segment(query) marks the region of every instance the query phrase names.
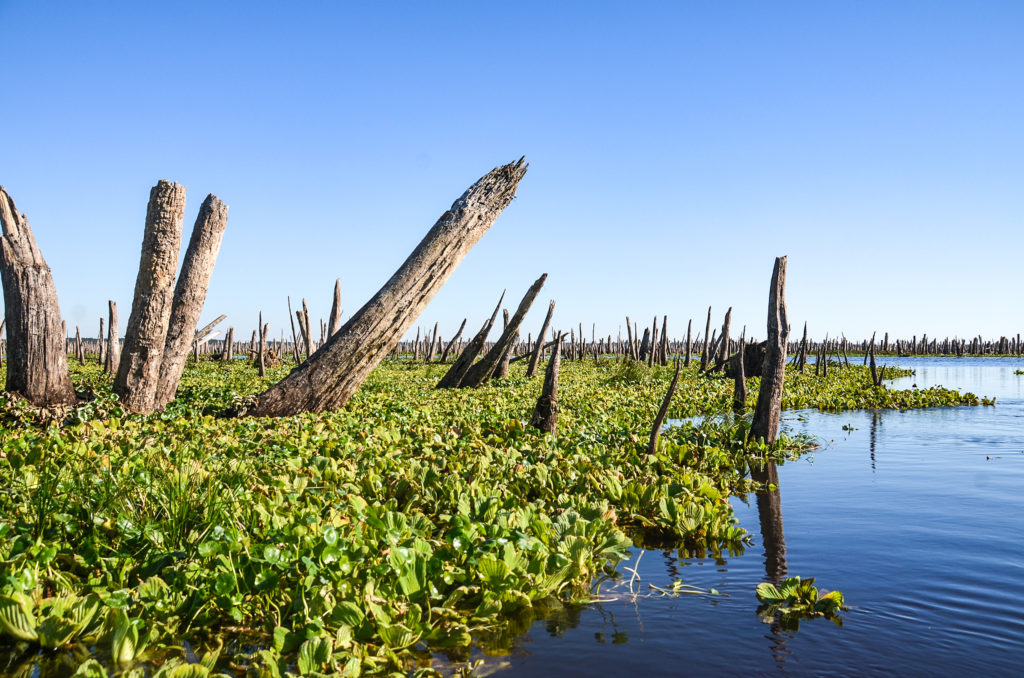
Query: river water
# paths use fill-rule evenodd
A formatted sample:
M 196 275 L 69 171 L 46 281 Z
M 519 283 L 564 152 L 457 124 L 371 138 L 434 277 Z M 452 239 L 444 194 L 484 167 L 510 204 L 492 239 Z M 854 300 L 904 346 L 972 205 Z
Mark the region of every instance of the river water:
M 633 551 L 633 558 L 618 568 L 636 567 L 635 599 L 624 582 L 616 585 L 609 600 L 536 623 L 516 640 L 510 655 L 487 658 L 488 669 L 500 676 L 839 675 L 963 675 L 971 671 L 992 675 L 1024 675 L 1024 375 L 1015 375 L 1024 360 L 988 359 L 906 358 L 888 361 L 917 370 L 915 376 L 891 381 L 893 389 L 941 385 L 997 398 L 996 407 L 937 408 L 912 411 L 854 411 L 832 415 L 809 410 L 784 412 L 784 428 L 816 436 L 822 447 L 797 461 L 778 466 L 779 492 L 770 502 L 764 497 L 732 500 L 741 524 L 754 539 L 744 554 L 717 560 L 680 558 L 676 551 Z M 842 614 L 842 627 L 821 618 L 801 621 L 796 631 L 763 622 L 757 613 L 756 584 L 787 574 L 815 578 L 819 588 L 842 590 L 851 609 Z M 648 584 L 666 587 L 675 580 L 704 589 L 715 589 L 723 595 L 652 596 Z

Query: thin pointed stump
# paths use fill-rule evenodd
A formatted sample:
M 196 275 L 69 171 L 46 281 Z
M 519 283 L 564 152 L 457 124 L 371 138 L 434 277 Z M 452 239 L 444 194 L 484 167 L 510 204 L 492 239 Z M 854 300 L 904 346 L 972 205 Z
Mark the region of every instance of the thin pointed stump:
M 708 364 L 710 347 L 708 339 L 711 335 L 711 319 L 712 307 L 709 306 L 704 337 L 704 341 L 702 348 L 700 371 L 703 372 L 707 369 Z
M 561 358 L 561 348 L 563 335 L 559 334 L 555 341 L 551 358 L 547 366 L 542 393 L 538 399 L 530 419 L 529 425 L 545 433 L 556 434 L 558 412 L 557 395 L 558 381 Z
M 776 441 L 781 413 L 781 406 L 783 387 L 785 376 L 785 365 L 789 328 L 785 300 L 786 257 L 778 257 L 775 261 L 769 295 L 766 353 L 762 369 L 761 385 L 749 437 L 771 444 Z
M 659 436 L 673 396 L 677 387 L 680 371 L 682 365 L 681 361 L 677 358 L 674 376 L 667 392 L 664 398 L 651 430 L 647 452 L 650 456 L 656 453 Z
M 473 387 L 478 387 L 490 379 L 503 355 L 510 347 L 518 333 L 522 323 L 532 304 L 547 278 L 546 272 L 533 283 L 524 296 L 509 323 L 498 340 L 479 362 L 471 366 L 459 384 L 460 388 Z
M 3 230 L 0 239 L 0 276 L 2 280 L 7 328 L 7 370 L 5 390 L 17 393 L 34 405 L 44 407 L 74 404 L 77 400 L 70 377 L 66 353 L 66 334 L 63 329 L 56 292 L 51 273 L 37 245 L 26 216 L 18 213 L 15 203 L 4 188 L 0 186 L 0 225 Z
M 185 187 L 162 179 L 151 191 L 135 291 L 119 368 L 114 381 L 114 391 L 128 410 L 139 413 L 150 412 L 154 409 L 173 299 L 186 194 Z
M 109 375 L 113 376 L 117 374 L 120 362 L 120 343 L 119 336 L 117 306 L 113 300 L 108 300 L 108 326 L 107 353 L 105 363 L 105 370 Z
M 446 362 L 448 356 L 452 349 L 459 340 L 465 327 L 467 319 L 464 318 L 456 334 L 448 343 L 445 347 L 443 352 L 438 362 L 442 364 Z
M 352 396 L 370 373 L 392 349 L 447 280 L 468 252 L 491 226 L 503 210 L 514 199 L 515 190 L 527 169 L 526 161 L 521 160 L 494 169 L 474 184 L 446 211 L 389 281 L 312 357 L 273 387 L 259 396 L 249 414 L 260 416 L 285 416 L 309 411 L 319 412 L 340 407 Z
M 530 361 L 526 373 L 526 378 L 531 378 L 535 376 L 538 364 L 543 350 L 543 346 L 551 321 L 555 307 L 555 300 L 549 301 L 549 308 L 537 339 L 536 345 L 530 357 Z
M 466 346 L 458 355 L 452 366 L 437 384 L 436 388 L 457 388 L 475 360 L 477 355 L 484 345 L 487 337 L 495 321 L 505 294 L 504 290 L 498 303 L 489 319 L 483 325 L 476 335 L 468 342 Z
M 188 352 L 194 341 L 198 342 L 202 337 L 196 335 L 196 325 L 201 314 L 227 222 L 228 207 L 213 194 L 209 194 L 200 207 L 176 284 L 168 325 L 155 401 L 156 408 L 163 408 L 173 399 L 184 368 Z
M 337 278 L 335 283 L 332 306 L 329 317 L 328 328 L 328 338 L 337 333 L 341 325 L 341 316 L 342 312 L 341 299 L 340 278 Z
M 733 400 L 733 408 L 734 412 L 739 413 L 743 412 L 746 406 L 746 400 L 748 393 L 746 384 L 745 357 L 745 330 L 739 340 L 736 358 L 737 365 L 735 372 L 735 378 Z

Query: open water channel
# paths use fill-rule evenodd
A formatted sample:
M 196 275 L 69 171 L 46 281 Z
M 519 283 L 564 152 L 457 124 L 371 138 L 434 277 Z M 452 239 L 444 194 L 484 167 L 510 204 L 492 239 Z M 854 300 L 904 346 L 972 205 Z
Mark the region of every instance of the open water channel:
M 618 568 L 635 567 L 639 577 L 632 590 L 649 594 L 648 583 L 665 588 L 676 580 L 724 595 L 631 596 L 624 583 L 617 584 L 612 599 L 536 623 L 516 640 L 510 655 L 486 659 L 487 669 L 499 676 L 839 675 L 1024 675 L 1024 374 L 1024 360 L 988 359 L 905 358 L 887 361 L 917 370 L 914 376 L 889 382 L 892 389 L 940 385 L 998 398 L 994 407 L 937 408 L 909 411 L 856 411 L 834 414 L 803 410 L 784 412 L 784 428 L 816 436 L 822 447 L 798 460 L 778 467 L 779 502 L 732 500 L 740 523 L 754 539 L 744 554 L 715 560 L 680 558 L 676 551 L 633 551 L 633 558 Z M 787 574 L 814 578 L 821 589 L 841 589 L 851 609 L 842 614 L 842 627 L 821 618 L 801 621 L 796 631 L 763 622 L 757 613 L 756 585 Z

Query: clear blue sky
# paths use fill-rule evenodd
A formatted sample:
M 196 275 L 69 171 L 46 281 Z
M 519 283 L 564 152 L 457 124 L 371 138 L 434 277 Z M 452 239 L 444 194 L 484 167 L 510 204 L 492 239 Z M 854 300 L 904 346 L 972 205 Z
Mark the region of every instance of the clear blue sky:
M 506 287 L 513 305 L 540 272 L 550 275 L 525 328 L 536 332 L 550 297 L 557 300 L 556 326 L 597 323 L 598 333 L 615 334 L 627 313 L 642 323 L 666 313 L 676 337 L 691 316 L 699 327 L 710 304 L 717 324 L 730 304 L 734 323 L 763 338 L 769 276 L 775 255 L 789 255 L 787 297 L 794 334 L 807 319 L 812 333 L 862 337 L 876 330 L 909 334 L 996 336 L 1024 331 L 1024 2 L 988 2 L 350 3 L 0 2 L 0 57 L 5 75 L 0 179 L 29 218 L 55 278 L 65 320 L 91 336 L 112 297 L 126 323 L 136 274 L 148 191 L 162 177 L 189 188 L 183 247 L 203 196 L 214 192 L 230 206 L 228 226 L 201 323 L 223 312 L 239 333 L 249 334 L 262 308 L 275 337 L 287 322 L 285 296 L 306 297 L 315 316 L 327 318 L 334 279 L 341 276 L 346 317 L 373 294 L 456 197 L 490 168 L 525 155 L 531 166 L 516 199 L 466 259 L 417 323 L 450 334 L 465 315 L 474 331 Z

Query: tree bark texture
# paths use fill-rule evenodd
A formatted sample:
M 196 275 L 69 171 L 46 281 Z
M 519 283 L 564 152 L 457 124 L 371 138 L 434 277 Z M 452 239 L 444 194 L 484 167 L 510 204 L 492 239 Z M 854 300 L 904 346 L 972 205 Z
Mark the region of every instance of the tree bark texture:
M 704 337 L 704 342 L 702 346 L 701 362 L 700 369 L 702 372 L 706 370 L 708 365 L 710 347 L 709 346 L 709 338 L 711 335 L 711 318 L 712 308 L 709 306 Z
M 133 412 L 144 413 L 152 411 L 155 407 L 169 321 L 172 307 L 186 194 L 185 187 L 162 179 L 151 191 L 148 207 L 138 275 L 119 368 L 114 381 L 114 390 L 125 407 Z
M 461 351 L 451 367 L 437 384 L 435 388 L 455 388 L 459 386 L 485 343 L 488 335 L 495 321 L 505 294 L 504 290 L 498 303 L 489 319 L 484 324 L 478 332 L 467 344 L 465 348 Z
M 0 225 L 3 230 L 0 239 L 0 276 L 3 286 L 7 332 L 7 372 L 5 389 L 20 395 L 34 405 L 44 407 L 74 404 L 77 398 L 71 382 L 66 355 L 66 335 L 63 331 L 57 295 L 51 273 L 37 245 L 26 216 L 18 213 L 15 203 L 4 188 L 0 186 Z
M 202 338 L 195 335 L 197 323 L 202 311 L 214 267 L 226 226 L 228 207 L 214 195 L 209 194 L 201 205 L 175 288 L 162 359 L 155 403 L 156 408 L 163 408 L 173 399 L 193 340 Z
M 530 425 L 546 433 L 555 434 L 557 426 L 558 409 L 557 398 L 557 391 L 561 357 L 561 348 L 563 335 L 559 334 L 555 340 L 551 358 L 547 366 L 542 392 L 536 404 L 530 419 Z
M 266 416 L 283 416 L 309 411 L 317 412 L 340 407 L 353 395 L 369 374 L 392 349 L 443 285 L 468 252 L 491 226 L 514 196 L 516 188 L 528 168 L 523 158 L 516 162 L 492 170 L 469 188 L 438 221 L 389 281 L 313 356 L 273 387 L 258 397 L 250 414 Z
M 497 341 L 479 362 L 472 365 L 460 383 L 459 388 L 477 387 L 485 383 L 492 376 L 505 352 L 509 349 L 517 336 L 522 323 L 532 304 L 547 278 L 547 274 L 543 273 L 529 288 L 507 326 Z
M 328 337 L 332 336 L 336 334 L 341 325 L 341 318 L 342 310 L 341 299 L 340 278 L 337 278 L 335 284 L 331 311 L 330 311 L 328 327 Z
M 104 364 L 106 372 L 112 376 L 117 374 L 120 362 L 121 347 L 119 337 L 118 319 L 116 301 L 108 300 L 108 327 L 107 350 L 106 360 Z
M 752 438 L 764 440 L 768 444 L 774 443 L 777 437 L 780 418 L 789 328 L 785 300 L 786 257 L 778 257 L 775 261 L 769 294 L 766 355 L 762 369 L 761 386 L 750 432 Z
M 556 301 L 552 300 L 549 303 L 549 307 L 536 342 L 536 345 L 530 356 L 530 360 L 526 374 L 526 378 L 531 378 L 535 375 L 541 354 L 543 350 L 543 345 L 552 319 Z

